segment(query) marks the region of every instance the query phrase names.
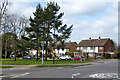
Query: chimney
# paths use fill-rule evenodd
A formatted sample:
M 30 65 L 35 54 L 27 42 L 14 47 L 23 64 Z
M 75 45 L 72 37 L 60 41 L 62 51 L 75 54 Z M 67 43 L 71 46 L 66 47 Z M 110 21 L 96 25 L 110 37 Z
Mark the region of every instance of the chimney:
M 102 37 L 99 37 L 99 41 L 101 38 Z
M 89 40 L 91 40 L 91 37 L 89 37 Z

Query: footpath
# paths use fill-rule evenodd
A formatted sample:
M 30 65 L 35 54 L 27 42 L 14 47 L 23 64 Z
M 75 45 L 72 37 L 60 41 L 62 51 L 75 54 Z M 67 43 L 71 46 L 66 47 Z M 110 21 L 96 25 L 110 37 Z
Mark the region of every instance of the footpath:
M 107 60 L 101 60 L 101 59 L 93 60 L 93 62 L 88 62 L 88 63 L 69 63 L 69 64 L 45 64 L 45 65 L 75 65 L 75 66 L 87 66 L 87 65 L 103 64 L 103 63 L 108 63 L 111 62 L 112 60 L 113 62 L 116 61 L 117 59 L 107 59 Z M 42 65 L 42 64 L 37 64 L 37 65 L 0 65 L 0 66 L 13 66 L 13 68 L 8 68 L 7 70 L 25 70 L 25 69 L 31 69 L 34 68 L 35 66 Z M 6 70 L 6 69 L 5 70 Z

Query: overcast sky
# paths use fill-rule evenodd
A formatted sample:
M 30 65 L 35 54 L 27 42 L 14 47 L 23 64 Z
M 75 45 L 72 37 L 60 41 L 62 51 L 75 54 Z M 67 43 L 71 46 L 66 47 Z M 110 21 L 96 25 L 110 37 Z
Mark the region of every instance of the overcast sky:
M 74 41 L 76 41 L 78 44 L 81 40 L 85 39 L 88 39 L 89 37 L 94 38 L 98 38 L 100 36 L 102 38 L 110 38 L 114 40 L 116 43 L 118 40 L 118 0 L 84 0 L 53 0 L 51 1 L 56 1 L 60 7 L 61 7 L 60 12 L 64 12 L 63 20 L 64 24 L 73 25 L 73 30 L 69 40 Z M 12 0 L 12 4 L 10 9 L 8 10 L 11 12 L 16 13 L 20 15 L 24 15 L 28 17 L 28 18 L 34 15 L 32 14 L 35 10 L 35 8 L 39 2 L 43 7 L 46 6 L 47 1 L 48 2 L 50 2 L 50 0 L 25 0 L 27 1 L 21 0 Z

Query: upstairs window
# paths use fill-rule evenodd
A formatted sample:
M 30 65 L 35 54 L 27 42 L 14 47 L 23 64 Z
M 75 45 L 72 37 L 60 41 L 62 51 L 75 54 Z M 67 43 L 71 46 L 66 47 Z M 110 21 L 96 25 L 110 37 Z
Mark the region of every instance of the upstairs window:
M 81 48 L 77 47 L 77 51 L 78 50 Z

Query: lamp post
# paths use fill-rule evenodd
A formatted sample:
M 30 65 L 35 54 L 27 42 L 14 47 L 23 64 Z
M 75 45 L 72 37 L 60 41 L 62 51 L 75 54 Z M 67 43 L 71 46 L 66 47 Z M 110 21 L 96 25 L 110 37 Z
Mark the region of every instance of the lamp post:
M 42 47 L 42 66 L 44 63 L 44 41 L 43 40 L 41 45 Z

